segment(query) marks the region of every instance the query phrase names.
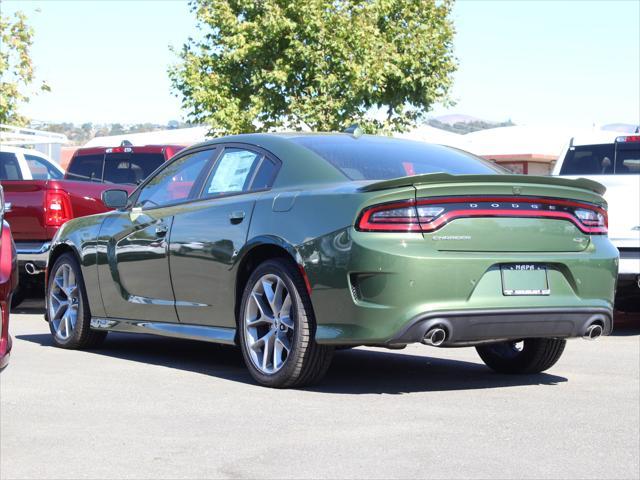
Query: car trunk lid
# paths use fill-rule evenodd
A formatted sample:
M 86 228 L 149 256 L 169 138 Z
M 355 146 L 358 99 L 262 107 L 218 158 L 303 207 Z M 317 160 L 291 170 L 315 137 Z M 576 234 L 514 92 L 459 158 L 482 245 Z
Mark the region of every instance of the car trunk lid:
M 600 233 L 602 229 L 593 223 L 597 215 L 604 215 L 604 201 L 600 195 L 605 190 L 603 186 L 590 180 L 582 179 L 577 180 L 513 175 L 461 175 L 433 174 L 389 180 L 366 185 L 363 189 L 370 191 L 399 187 L 411 182 L 415 190 L 415 202 L 421 230 L 425 239 L 433 243 L 435 249 L 447 251 L 484 252 L 581 252 L 589 246 L 591 234 Z

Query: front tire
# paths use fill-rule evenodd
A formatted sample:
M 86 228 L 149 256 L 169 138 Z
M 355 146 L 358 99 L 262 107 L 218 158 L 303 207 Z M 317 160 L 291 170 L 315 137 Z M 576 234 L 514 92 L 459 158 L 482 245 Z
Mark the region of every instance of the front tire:
M 485 364 L 498 373 L 517 374 L 530 374 L 539 373 L 550 368 L 559 360 L 565 348 L 566 340 L 561 339 L 532 338 L 521 341 L 509 341 L 486 345 L 477 346 L 476 350 Z
M 48 280 L 47 291 L 47 315 L 51 332 L 56 346 L 68 349 L 86 349 L 98 347 L 105 339 L 107 332 L 91 330 L 90 326 L 91 316 L 84 282 L 79 264 L 73 254 L 67 253 L 60 256 L 55 262 Z
M 252 377 L 260 384 L 276 388 L 300 387 L 316 383 L 323 377 L 331 362 L 333 349 L 316 343 L 314 338 L 316 326 L 310 299 L 303 279 L 293 262 L 279 258 L 266 261 L 259 265 L 248 279 L 243 293 L 239 315 L 239 339 L 245 363 Z

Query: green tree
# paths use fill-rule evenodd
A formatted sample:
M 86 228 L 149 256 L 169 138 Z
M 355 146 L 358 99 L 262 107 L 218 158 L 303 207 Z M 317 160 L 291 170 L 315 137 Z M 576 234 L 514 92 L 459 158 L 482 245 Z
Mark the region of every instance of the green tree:
M 196 16 L 200 33 L 198 38 L 190 38 L 180 51 L 180 63 L 169 69 L 172 86 L 192 122 L 209 124 L 214 132 L 229 133 L 271 130 L 275 128 L 301 129 L 307 127 L 317 131 L 340 130 L 352 123 L 358 123 L 367 131 L 403 131 L 422 120 L 435 103 L 448 103 L 448 93 L 456 66 L 452 45 L 454 30 L 450 16 L 453 0 L 191 0 L 190 5 Z
M 34 81 L 34 70 L 30 54 L 30 50 L 33 42 L 33 28 L 28 25 L 26 15 L 21 12 L 16 12 L 12 18 L 3 16 L 0 12 L 0 123 L 9 123 L 19 125 L 26 125 L 29 121 L 18 113 L 18 109 L 21 104 L 29 101 L 29 88 Z M 49 86 L 43 82 L 37 89 L 43 91 L 50 91 Z

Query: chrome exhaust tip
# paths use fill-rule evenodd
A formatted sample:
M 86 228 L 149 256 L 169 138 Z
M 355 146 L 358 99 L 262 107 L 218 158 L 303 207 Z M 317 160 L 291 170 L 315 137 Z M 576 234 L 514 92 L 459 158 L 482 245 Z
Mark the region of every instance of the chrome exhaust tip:
M 444 329 L 439 326 L 435 326 L 426 332 L 422 340 L 423 344 L 434 346 L 439 346 L 443 344 L 447 337 L 447 333 Z
M 25 271 L 30 275 L 36 275 L 43 272 L 43 270 L 38 268 L 34 263 L 29 262 L 25 264 Z
M 603 332 L 603 327 L 599 324 L 593 324 L 588 327 L 587 328 L 585 333 L 583 336 L 584 339 L 589 340 L 594 340 L 601 336 Z

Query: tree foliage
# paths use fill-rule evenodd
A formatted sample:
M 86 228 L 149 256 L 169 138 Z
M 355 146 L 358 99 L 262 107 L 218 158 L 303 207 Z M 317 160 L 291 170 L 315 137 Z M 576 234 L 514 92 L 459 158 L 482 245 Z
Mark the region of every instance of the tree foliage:
M 453 0 L 190 0 L 198 21 L 199 35 L 188 40 L 179 53 L 181 61 L 169 71 L 174 90 L 181 98 L 192 122 L 209 124 L 214 131 L 229 133 L 271 130 L 277 128 L 304 129 L 323 131 L 341 130 L 352 123 L 358 123 L 367 131 L 402 131 L 422 120 L 435 103 L 448 103 L 448 93 L 456 66 L 452 45 L 454 32 L 450 14 Z
M 6 17 L 0 14 L 0 123 L 8 123 L 22 126 L 27 124 L 28 120 L 19 114 L 18 109 L 21 104 L 29 101 L 29 94 L 28 90 L 34 80 L 34 71 L 30 51 L 33 41 L 33 28 L 28 25 L 26 15 L 21 12 L 16 12 L 13 18 Z M 51 90 L 44 81 L 37 89 L 45 91 Z

